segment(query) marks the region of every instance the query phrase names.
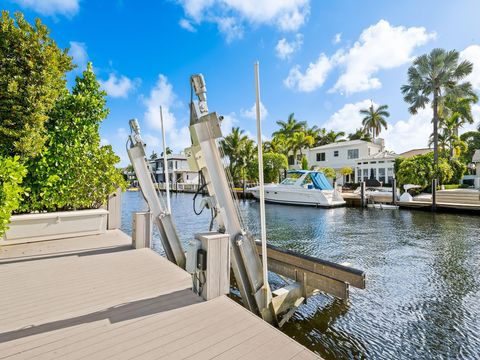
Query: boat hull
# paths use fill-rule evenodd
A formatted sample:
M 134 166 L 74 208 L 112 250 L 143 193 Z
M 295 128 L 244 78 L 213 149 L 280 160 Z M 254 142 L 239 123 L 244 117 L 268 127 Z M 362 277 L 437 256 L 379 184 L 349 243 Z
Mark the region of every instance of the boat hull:
M 311 206 L 328 208 L 345 206 L 346 202 L 333 190 L 324 190 L 294 189 L 273 185 L 267 185 L 265 188 L 265 202 L 292 205 Z M 258 187 L 248 190 L 257 199 L 259 199 L 259 189 Z

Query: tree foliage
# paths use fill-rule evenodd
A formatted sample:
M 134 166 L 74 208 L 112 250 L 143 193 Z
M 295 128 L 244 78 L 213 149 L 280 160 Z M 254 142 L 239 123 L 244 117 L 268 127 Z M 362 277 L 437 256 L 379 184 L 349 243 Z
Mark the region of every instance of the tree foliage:
M 336 179 L 337 176 L 336 173 L 335 169 L 328 167 L 326 168 L 321 168 L 319 171 L 323 173 L 325 176 L 326 177 L 332 179 Z
M 399 158 L 396 166 L 398 169 L 396 172 L 396 177 L 399 186 L 407 184 L 413 184 L 422 186 L 423 189 L 428 188 L 431 184 L 435 172 L 434 170 L 433 153 L 431 152 L 426 154 L 414 156 L 407 159 Z M 441 184 L 448 184 L 454 174 L 452 169 L 447 160 L 442 158 L 439 162 L 438 167 L 438 178 Z
M 30 188 L 29 195 L 19 208 L 20 212 L 41 211 L 52 211 L 91 208 L 95 208 L 105 203 L 107 196 L 119 186 L 124 187 L 125 183 L 120 171 L 113 166 L 120 160 L 109 145 L 105 146 L 100 146 L 99 126 L 108 114 L 105 97 L 106 93 L 101 90 L 92 69 L 92 65 L 88 64 L 87 68 L 83 73 L 82 77 L 77 77 L 75 85 L 71 92 L 66 91 L 62 97 L 57 102 L 46 123 L 47 139 L 46 149 L 43 153 L 27 161 L 29 175 L 24 184 Z
M 366 109 L 362 109 L 359 111 L 362 116 L 363 114 L 362 124 L 364 127 L 364 132 L 371 133 L 373 138 L 378 137 L 382 129 L 382 128 L 387 129 L 387 123 L 386 119 L 391 115 L 387 110 L 389 105 L 381 105 L 376 108 L 374 107 L 373 102 L 370 107 Z
M 48 28 L 37 19 L 34 25 L 29 24 L 19 12 L 15 13 L 15 19 L 11 18 L 8 11 L 3 11 L 0 21 L 0 155 L 7 156 L 19 155 L 21 159 L 36 156 L 41 153 L 46 140 L 44 125 L 48 118 L 48 114 L 53 108 L 57 99 L 65 90 L 66 80 L 65 73 L 73 68 L 72 62 L 66 50 L 60 50 L 50 37 Z
M 19 157 L 0 157 L 0 239 L 8 228 L 9 221 L 12 211 L 18 208 L 23 192 L 21 185 L 22 181 L 26 174 L 26 169 L 19 161 Z
M 288 163 L 286 155 L 270 152 L 266 152 L 268 153 L 263 154 L 264 179 L 265 183 L 270 183 L 277 182 L 281 171 L 288 168 Z

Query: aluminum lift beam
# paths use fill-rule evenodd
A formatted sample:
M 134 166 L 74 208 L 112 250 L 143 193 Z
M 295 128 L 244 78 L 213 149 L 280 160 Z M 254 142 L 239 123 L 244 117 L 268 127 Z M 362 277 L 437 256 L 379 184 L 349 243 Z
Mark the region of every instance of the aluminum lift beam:
M 253 238 L 242 225 L 229 184 L 218 146 L 217 139 L 222 138 L 219 116 L 214 112 L 209 112 L 206 99 L 206 86 L 202 75 L 198 74 L 191 77 L 191 85 L 199 100 L 197 104 L 192 101 L 190 105 L 191 114 L 190 123 L 190 132 L 192 139 L 192 147 L 187 151 L 187 155 L 201 172 L 204 177 L 212 205 L 214 206 L 217 214 L 217 221 L 220 227 L 219 231 L 228 233 L 230 237 L 232 268 L 245 306 L 251 311 L 259 315 L 265 320 L 271 323 L 276 322 L 275 314 L 272 306 L 266 304 L 265 296 L 271 297 L 271 291 L 267 284 L 267 292 L 263 290 L 262 264 Z
M 160 193 L 157 193 L 152 179 L 152 175 L 148 166 L 145 151 L 145 144 L 141 138 L 139 125 L 136 119 L 129 120 L 129 122 L 132 133 L 129 137 L 130 146 L 127 150 L 130 160 L 135 172 L 143 195 L 149 207 L 152 218 L 159 231 L 163 247 L 169 260 L 184 269 L 186 261 L 185 254 L 172 217 Z

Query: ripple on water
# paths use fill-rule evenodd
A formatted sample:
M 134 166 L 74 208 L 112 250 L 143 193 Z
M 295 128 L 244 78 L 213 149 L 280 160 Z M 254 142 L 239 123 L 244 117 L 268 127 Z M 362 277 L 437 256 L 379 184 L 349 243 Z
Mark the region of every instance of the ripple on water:
M 352 208 L 320 209 L 268 204 L 266 208 L 268 242 L 273 244 L 331 261 L 347 262 L 367 273 L 367 286 L 365 290 L 351 288 L 349 304 L 324 295 L 311 298 L 281 330 L 327 359 L 480 359 L 480 241 L 479 237 L 480 217 L 475 216 L 408 211 L 384 211 L 372 209 L 365 210 Z M 198 217 L 192 213 L 192 194 L 173 194 L 172 199 L 173 213 L 182 242 L 186 245 L 194 233 L 207 230 L 210 218 L 207 212 Z M 123 198 L 123 230 L 131 233 L 131 211 L 143 211 L 146 207 L 140 193 L 124 193 Z M 259 234 L 258 203 L 248 201 L 239 204 L 251 232 Z M 158 234 L 154 234 L 154 250 L 162 252 Z M 283 286 L 280 279 L 272 275 L 273 287 Z

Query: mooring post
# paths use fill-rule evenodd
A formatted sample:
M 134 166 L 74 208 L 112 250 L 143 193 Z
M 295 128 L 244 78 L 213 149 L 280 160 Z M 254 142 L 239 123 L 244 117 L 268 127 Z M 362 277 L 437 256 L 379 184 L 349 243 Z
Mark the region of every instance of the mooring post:
M 117 188 L 115 192 L 109 195 L 107 205 L 107 209 L 109 213 L 107 219 L 107 229 L 112 230 L 121 228 L 121 189 Z
M 132 244 L 135 249 L 146 248 L 150 248 L 152 231 L 151 214 L 150 212 L 138 212 L 133 214 L 132 239 Z
M 392 182 L 392 204 L 395 205 L 396 205 L 397 199 L 397 188 L 396 179 L 394 178 Z
M 437 180 L 436 178 L 432 180 L 432 204 L 431 209 L 432 211 L 436 211 L 436 196 L 437 184 Z
M 360 183 L 361 189 L 361 207 L 365 207 L 366 206 L 365 191 L 365 181 L 363 181 Z

